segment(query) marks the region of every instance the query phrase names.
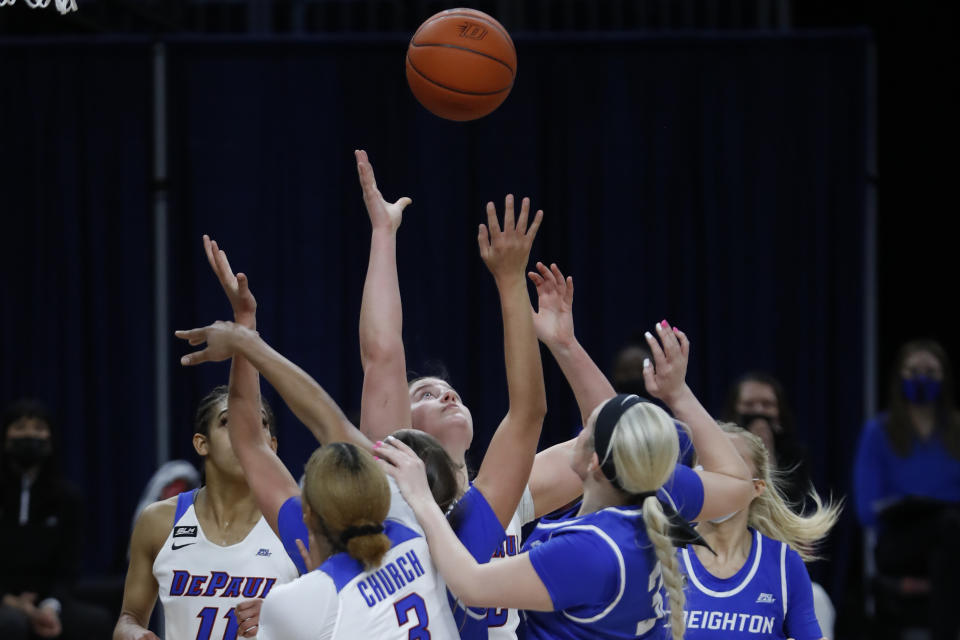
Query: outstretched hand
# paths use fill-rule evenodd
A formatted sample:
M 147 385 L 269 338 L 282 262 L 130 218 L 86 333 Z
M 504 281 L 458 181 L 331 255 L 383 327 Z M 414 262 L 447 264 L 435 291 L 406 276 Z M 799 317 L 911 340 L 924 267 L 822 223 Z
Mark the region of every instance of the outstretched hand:
M 528 276 L 536 287 L 538 299 L 538 310 L 533 312 L 533 320 L 538 339 L 548 346 L 569 343 L 574 340 L 574 331 L 572 307 L 574 289 L 572 276 L 565 278 L 555 263 L 548 268 L 541 262 L 537 262 L 535 271 L 528 272 Z
M 402 213 L 405 207 L 413 202 L 409 197 L 402 197 L 392 204 L 387 202 L 383 197 L 377 186 L 372 166 L 369 161 L 367 154 L 364 150 L 355 150 L 359 178 L 367 211 L 374 229 L 382 228 L 395 232 L 400 226 L 402 219 Z
M 224 290 L 232 307 L 235 321 L 251 329 L 256 329 L 256 301 L 250 289 L 247 277 L 242 273 L 234 274 L 231 267 L 226 254 L 208 235 L 204 234 L 203 239 L 204 249 L 209 264 Z
M 232 322 L 217 321 L 208 326 L 189 330 L 179 330 L 175 332 L 176 337 L 186 341 L 192 346 L 197 346 L 206 343 L 206 348 L 184 355 L 181 359 L 181 364 L 187 366 L 199 364 L 205 362 L 219 362 L 230 358 L 234 355 L 238 341 L 247 335 L 256 333 L 252 330 Z
M 645 336 L 654 360 L 651 366 L 649 359 L 644 362 L 643 374 L 646 389 L 650 394 L 666 403 L 668 406 L 686 390 L 685 377 L 688 363 L 690 343 L 685 334 L 675 327 L 671 328 L 665 319 L 655 327 L 659 341 L 648 331 Z
M 384 441 L 375 443 L 373 452 L 382 469 L 395 480 L 400 491 L 407 503 L 414 507 L 418 502 L 434 502 L 433 496 L 430 490 L 423 461 L 404 443 L 389 435 Z
M 478 243 L 481 257 L 495 279 L 518 273 L 522 275 L 528 262 L 531 246 L 542 221 L 543 214 L 542 210 L 538 210 L 532 223 L 528 226 L 530 203 L 529 198 L 523 198 L 519 217 L 515 221 L 514 208 L 514 198 L 512 194 L 508 194 L 505 199 L 503 230 L 501 229 L 493 201 L 486 204 L 487 224 L 479 224 Z

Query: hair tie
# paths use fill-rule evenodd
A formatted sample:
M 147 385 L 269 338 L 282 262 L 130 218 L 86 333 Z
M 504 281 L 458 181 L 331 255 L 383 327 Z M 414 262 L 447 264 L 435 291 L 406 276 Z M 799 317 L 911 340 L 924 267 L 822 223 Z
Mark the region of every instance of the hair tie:
M 342 545 L 346 546 L 351 539 L 355 537 L 379 534 L 385 530 L 381 523 L 374 525 L 351 526 L 347 528 L 340 534 L 339 538 Z

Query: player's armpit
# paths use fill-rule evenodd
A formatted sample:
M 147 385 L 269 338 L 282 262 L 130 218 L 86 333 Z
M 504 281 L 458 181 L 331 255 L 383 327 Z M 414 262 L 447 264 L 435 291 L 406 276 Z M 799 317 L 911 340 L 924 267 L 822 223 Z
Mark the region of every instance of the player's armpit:
M 530 477 L 529 486 L 534 503 L 535 519 L 548 514 L 578 498 L 582 493 L 583 487 L 581 478 L 570 467 L 571 454 L 576 441 L 576 438 L 555 445 L 537 454 Z
M 176 506 L 176 497 L 147 506 L 138 519 L 131 538 L 129 567 L 125 583 L 120 617 L 114 631 L 113 640 L 139 640 L 153 636 L 146 630 L 158 593 L 158 586 L 152 572 L 153 563 L 173 524 Z

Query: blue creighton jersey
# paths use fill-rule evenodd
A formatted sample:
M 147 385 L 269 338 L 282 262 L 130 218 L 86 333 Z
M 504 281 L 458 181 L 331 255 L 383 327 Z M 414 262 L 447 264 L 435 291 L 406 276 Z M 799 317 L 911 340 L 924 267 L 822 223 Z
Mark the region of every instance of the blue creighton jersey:
M 681 567 L 687 578 L 685 615 L 687 640 L 762 640 L 771 639 L 820 640 L 822 634 L 814 614 L 811 580 L 800 556 L 785 543 L 771 539 L 751 529 L 753 540 L 750 555 L 743 567 L 731 578 L 721 579 L 709 574 L 691 549 L 680 549 Z
M 542 520 L 524 545 L 533 566 L 550 595 L 555 612 L 526 612 L 528 638 L 538 639 L 614 639 L 637 638 L 662 640 L 669 637 L 669 629 L 664 622 L 661 567 L 647 534 L 640 507 L 630 505 L 606 508 L 577 518 L 578 506 L 556 518 Z M 672 502 L 683 517 L 691 519 L 699 514 L 703 501 L 703 485 L 695 471 L 679 465 L 660 493 L 661 500 Z

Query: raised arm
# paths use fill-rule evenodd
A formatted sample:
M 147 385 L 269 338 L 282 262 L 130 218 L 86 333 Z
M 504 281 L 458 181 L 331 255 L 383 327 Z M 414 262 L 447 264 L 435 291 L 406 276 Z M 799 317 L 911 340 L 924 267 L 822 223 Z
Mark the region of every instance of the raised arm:
M 276 441 L 266 432 L 262 414 L 258 372 L 245 356 L 235 352 L 232 359 L 229 380 L 227 426 L 232 448 L 240 463 L 259 509 L 272 529 L 279 535 L 278 514 L 281 506 L 291 497 L 299 494 L 299 487 L 290 472 L 276 454 Z M 218 279 L 232 307 L 236 324 L 254 333 L 256 328 L 256 301 L 249 287 L 247 277 L 241 273 L 234 275 L 226 254 L 209 236 L 203 235 L 204 249 L 211 268 Z
M 412 202 L 404 196 L 392 204 L 386 202 L 377 187 L 373 169 L 364 150 L 355 151 L 357 167 L 365 205 L 372 225 L 369 261 L 362 296 L 359 325 L 360 350 L 364 376 L 361 400 L 360 430 L 374 440 L 380 440 L 399 428 L 411 427 L 410 399 L 407 386 L 405 353 L 402 338 L 402 310 L 398 279 L 396 256 L 396 237 L 404 208 Z
M 576 397 L 584 422 L 595 407 L 616 394 L 611 384 L 575 338 L 572 308 L 573 300 L 573 277 L 565 278 L 555 263 L 548 268 L 538 261 L 536 272 L 532 271 L 528 274 L 537 289 L 538 309 L 533 315 L 537 336 L 548 348 L 561 368 Z M 574 500 L 582 491 L 582 479 L 570 468 L 570 455 L 575 442 L 575 438 L 545 450 L 537 454 L 530 477 L 530 488 L 534 503 L 535 516 L 546 514 Z
M 346 417 L 336 403 L 311 376 L 272 348 L 255 332 L 231 322 L 217 321 L 211 325 L 195 329 L 176 332 L 177 337 L 187 341 L 192 347 L 206 343 L 206 348 L 183 356 L 180 363 L 187 366 L 208 362 L 223 361 L 238 353 L 246 357 L 260 373 L 270 382 L 299 420 L 307 426 L 321 444 L 340 441 L 347 441 L 372 450 L 372 444 Z
M 692 442 L 703 470 L 700 474 L 704 485 L 704 501 L 702 510 L 696 520 L 715 519 L 747 507 L 752 496 L 752 485 L 749 469 L 729 438 L 701 404 L 685 381 L 690 345 L 687 336 L 677 328 L 672 328 L 665 320 L 655 326 L 658 340 L 648 331 L 645 336 L 654 358 L 654 363 L 644 362 L 644 377 L 647 390 L 666 404 L 678 419 L 686 424 L 690 431 Z
M 481 257 L 494 278 L 500 299 L 504 332 L 504 348 L 509 404 L 508 410 L 491 440 L 473 485 L 482 492 L 504 527 L 508 525 L 519 503 L 529 479 L 546 410 L 546 399 L 539 347 L 530 311 L 530 302 L 524 274 L 531 246 L 542 220 L 543 212 L 538 210 L 528 229 L 530 203 L 528 198 L 523 199 L 519 216 L 515 220 L 513 195 L 506 195 L 503 225 L 501 230 L 494 203 L 487 203 L 487 225 L 479 225 L 478 242 Z
M 588 416 L 601 403 L 616 395 L 614 388 L 603 373 L 575 337 L 572 309 L 574 288 L 572 276 L 565 278 L 555 263 L 548 268 L 542 263 L 537 262 L 537 271 L 527 274 L 537 287 L 539 309 L 535 316 L 535 324 L 538 337 L 548 348 L 560 367 L 572 389 L 581 412 L 582 424 L 586 424 Z

